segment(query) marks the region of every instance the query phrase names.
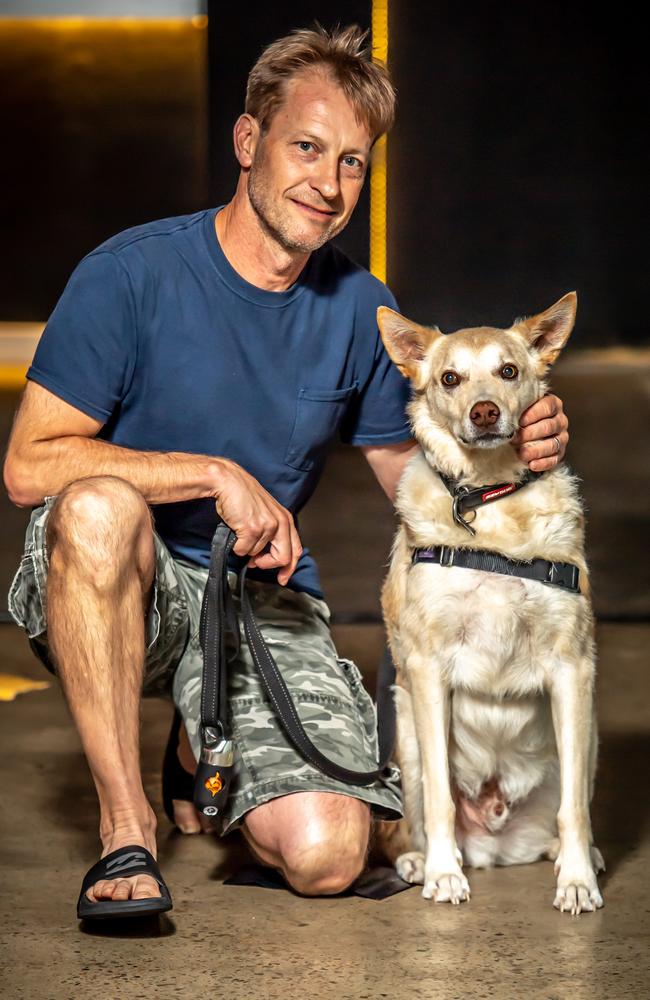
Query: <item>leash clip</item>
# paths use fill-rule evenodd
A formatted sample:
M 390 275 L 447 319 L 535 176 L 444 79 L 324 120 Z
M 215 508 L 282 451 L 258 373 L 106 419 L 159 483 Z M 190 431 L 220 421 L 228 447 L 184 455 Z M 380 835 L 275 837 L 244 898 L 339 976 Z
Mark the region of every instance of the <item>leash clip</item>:
M 461 487 L 453 494 L 452 512 L 453 520 L 458 524 L 465 528 L 472 536 L 476 536 L 476 532 L 471 523 L 464 518 L 460 511 L 460 505 L 465 497 L 472 492 L 468 487 Z M 472 520 L 476 519 L 476 510 L 473 511 L 474 516 Z

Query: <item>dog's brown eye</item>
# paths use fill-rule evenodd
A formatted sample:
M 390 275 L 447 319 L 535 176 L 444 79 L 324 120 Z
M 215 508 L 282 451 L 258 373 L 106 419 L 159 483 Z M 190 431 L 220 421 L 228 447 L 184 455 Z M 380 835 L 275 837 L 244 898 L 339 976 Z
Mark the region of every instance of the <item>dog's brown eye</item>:
M 502 377 L 507 380 L 511 380 L 517 377 L 518 373 L 518 369 L 514 365 L 508 364 L 503 366 L 500 373 Z
M 441 377 L 441 381 L 443 385 L 448 386 L 457 386 L 460 382 L 460 378 L 456 372 L 450 370 L 443 373 Z

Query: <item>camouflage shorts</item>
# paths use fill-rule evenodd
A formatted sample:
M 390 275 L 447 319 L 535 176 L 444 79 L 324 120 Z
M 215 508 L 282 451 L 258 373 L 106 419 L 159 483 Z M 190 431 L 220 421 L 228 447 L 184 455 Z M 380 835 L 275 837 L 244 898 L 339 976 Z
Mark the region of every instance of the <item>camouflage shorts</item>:
M 371 770 L 376 761 L 376 714 L 358 669 L 352 661 L 338 656 L 330 633 L 330 610 L 325 600 L 275 584 L 246 579 L 256 619 L 297 706 L 302 721 L 312 740 L 323 752 L 347 768 Z M 367 787 L 349 785 L 326 776 L 305 761 L 289 743 L 264 692 L 240 623 L 240 654 L 229 666 L 229 706 L 236 747 L 234 775 L 228 806 L 221 828 L 222 835 L 237 827 L 248 810 L 278 796 L 301 791 L 337 792 L 369 802 L 376 817 L 396 819 L 402 816 L 398 769 L 392 767 L 390 776 Z M 199 632 L 200 611 L 208 569 L 173 557 L 155 530 L 156 571 L 153 594 L 145 621 L 145 665 L 143 695 L 170 695 L 182 712 L 193 749 L 198 757 L 202 662 Z M 56 496 L 48 496 L 43 505 L 33 509 L 26 534 L 24 555 L 10 588 L 8 604 L 12 617 L 26 632 L 32 650 L 53 673 L 56 667 L 48 650 L 46 584 L 48 562 L 45 541 L 46 519 Z M 228 571 L 229 583 L 238 612 L 237 574 Z M 228 652 L 233 652 L 233 638 L 228 634 Z

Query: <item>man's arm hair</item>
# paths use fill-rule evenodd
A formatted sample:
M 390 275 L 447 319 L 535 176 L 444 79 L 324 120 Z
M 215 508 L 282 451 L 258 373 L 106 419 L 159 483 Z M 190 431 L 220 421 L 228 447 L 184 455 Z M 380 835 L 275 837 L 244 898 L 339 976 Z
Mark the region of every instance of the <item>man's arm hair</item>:
M 180 452 L 139 451 L 95 438 L 103 424 L 63 400 L 33 380 L 28 380 L 15 418 L 7 447 L 3 470 L 4 484 L 11 501 L 18 507 L 37 506 L 43 502 L 44 497 L 58 494 L 71 481 L 91 476 L 110 475 L 121 477 L 138 489 L 148 503 L 163 503 L 215 496 L 221 470 L 227 459 L 213 456 Z
M 372 469 L 379 483 L 394 506 L 397 486 L 405 466 L 420 448 L 414 438 L 396 444 L 361 446 L 361 450 Z

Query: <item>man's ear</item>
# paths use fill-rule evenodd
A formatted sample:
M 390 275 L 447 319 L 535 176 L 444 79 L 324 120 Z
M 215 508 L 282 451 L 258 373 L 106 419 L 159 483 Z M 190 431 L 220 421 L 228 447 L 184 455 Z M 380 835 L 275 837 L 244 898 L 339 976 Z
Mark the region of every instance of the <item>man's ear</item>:
M 575 322 L 577 306 L 577 293 L 573 291 L 568 293 L 546 310 L 531 317 L 515 319 L 511 330 L 520 334 L 533 348 L 537 353 L 541 362 L 546 366 L 553 365 L 569 337 Z
M 377 320 L 381 336 L 387 352 L 403 376 L 410 379 L 416 388 L 423 388 L 423 362 L 432 343 L 443 335 L 437 327 L 428 328 L 415 323 L 388 307 L 380 306 L 377 311 Z
M 238 118 L 233 127 L 233 142 L 235 154 L 241 168 L 248 169 L 252 163 L 259 138 L 260 130 L 256 119 L 248 113 L 243 113 Z

